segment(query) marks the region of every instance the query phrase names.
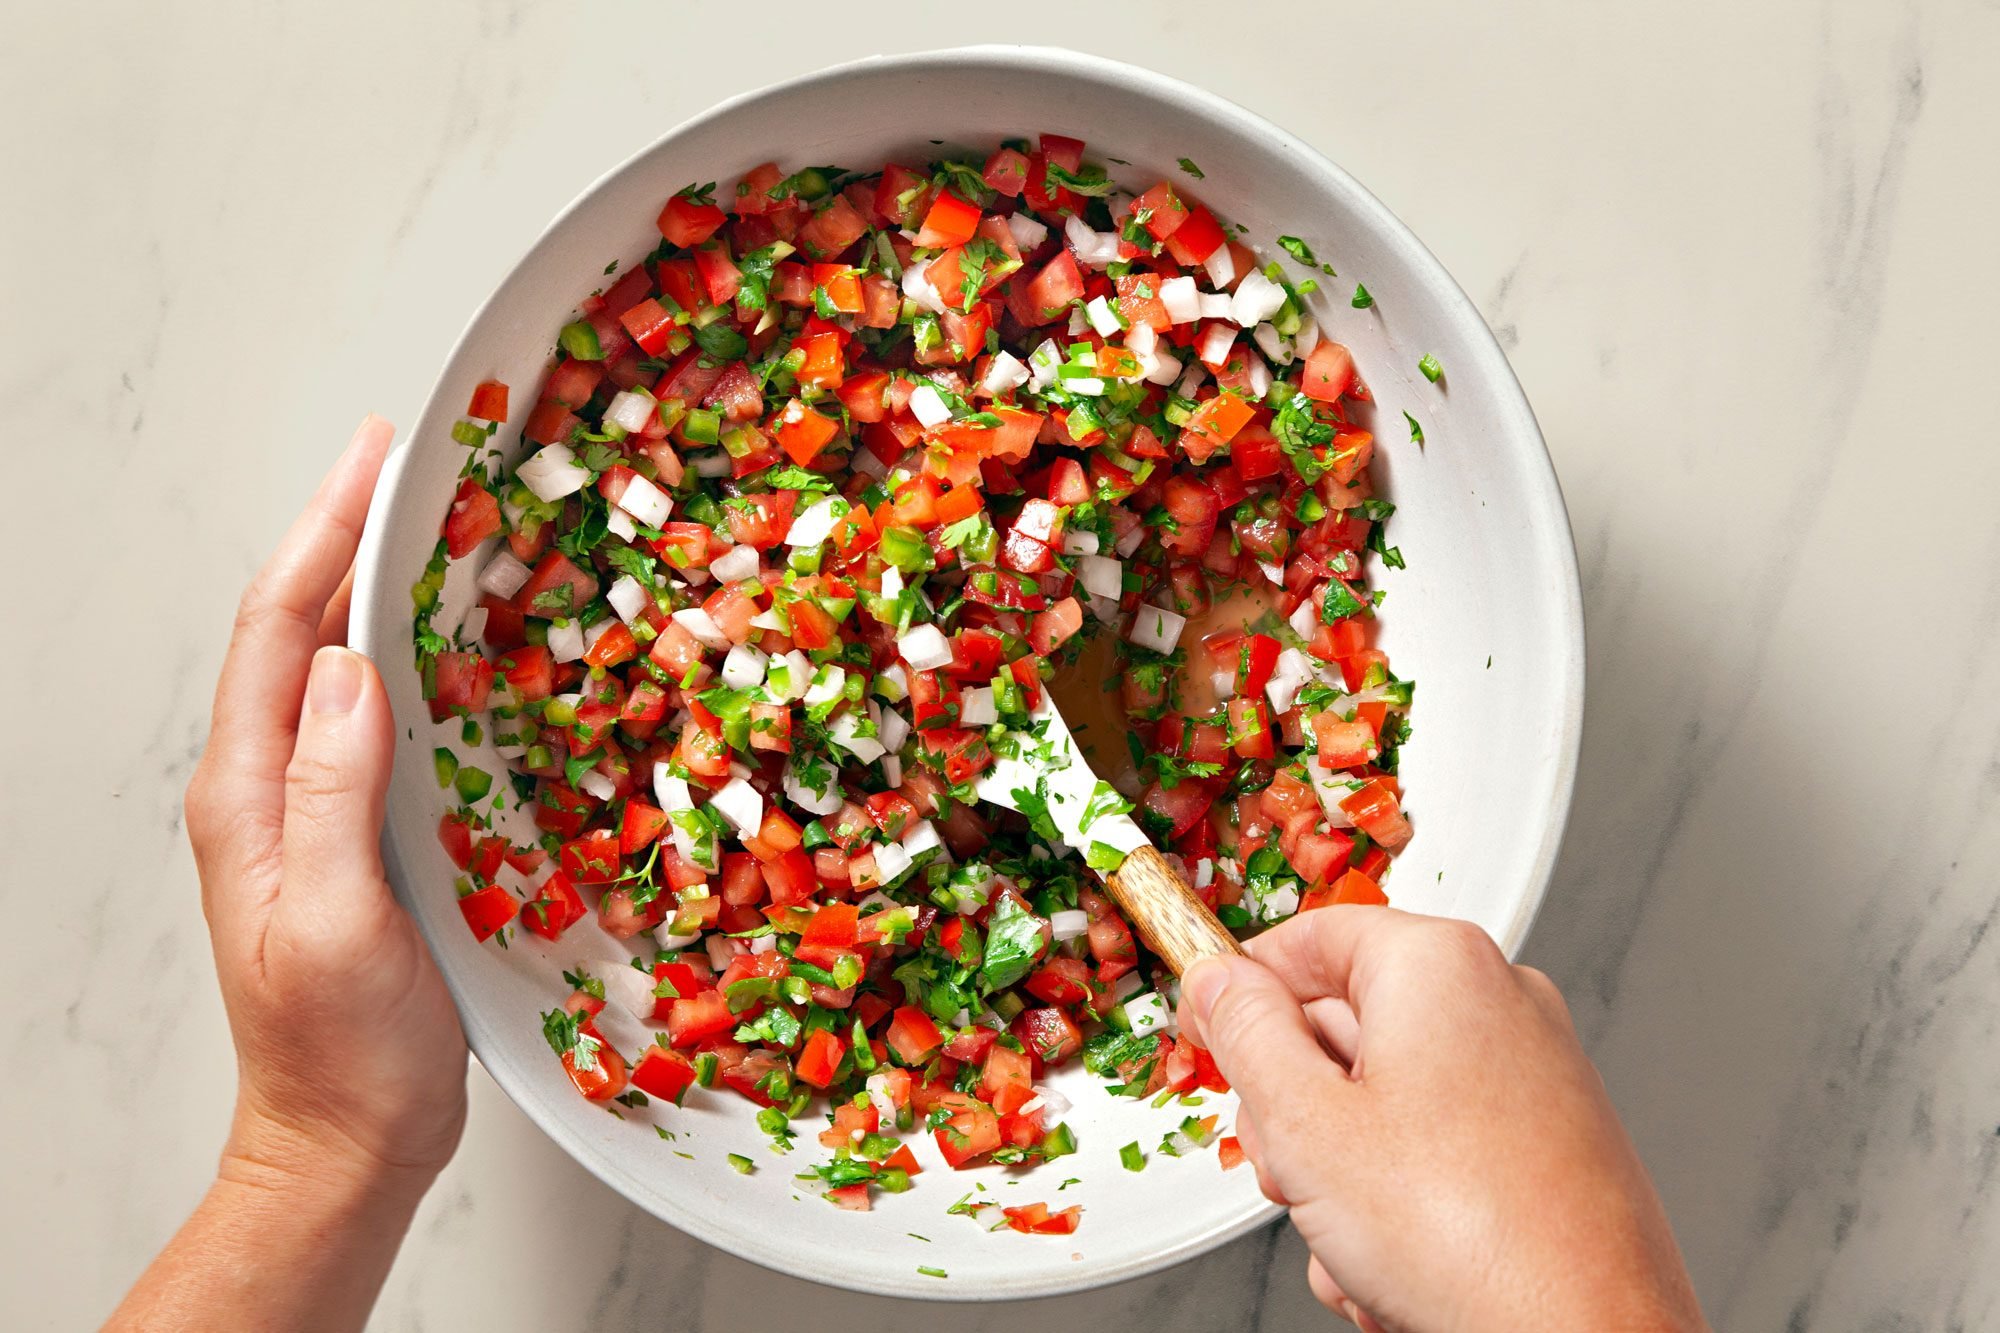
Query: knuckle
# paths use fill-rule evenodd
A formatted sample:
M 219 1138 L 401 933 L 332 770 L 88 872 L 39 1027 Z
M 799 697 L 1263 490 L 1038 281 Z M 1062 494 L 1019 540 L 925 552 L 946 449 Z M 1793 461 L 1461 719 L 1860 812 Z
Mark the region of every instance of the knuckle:
M 302 751 L 294 754 L 285 771 L 285 786 L 288 806 L 309 818 L 331 810 L 349 795 L 353 786 L 351 778 L 340 765 L 320 756 Z
M 1528 966 L 1516 966 L 1514 970 L 1519 981 L 1530 1000 L 1547 1014 L 1567 1021 L 1569 1014 L 1567 1003 L 1558 985 L 1545 973 L 1539 969 Z

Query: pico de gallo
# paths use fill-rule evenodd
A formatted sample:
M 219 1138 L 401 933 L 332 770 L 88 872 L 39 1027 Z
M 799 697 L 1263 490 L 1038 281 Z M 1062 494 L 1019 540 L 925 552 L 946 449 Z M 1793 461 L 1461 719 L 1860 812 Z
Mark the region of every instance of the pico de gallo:
M 1108 642 L 1132 758 L 1106 805 L 1134 813 L 1227 925 L 1247 932 L 1328 903 L 1381 903 L 1389 856 L 1411 836 L 1395 771 L 1412 695 L 1377 646 L 1363 552 L 1402 564 L 1381 533 L 1393 507 L 1371 487 L 1370 396 L 1346 348 L 1322 335 L 1307 307 L 1319 267 L 1301 241 L 1279 239 L 1305 278 L 1257 255 L 1177 178 L 1128 195 L 1072 139 L 1047 134 L 972 158 L 867 169 L 754 167 L 728 189 L 692 185 L 664 201 L 658 249 L 582 300 L 522 421 L 519 462 L 501 461 L 509 387 L 482 383 L 452 434 L 469 452 L 434 558 L 417 586 L 417 662 L 434 722 L 494 743 L 510 769 L 502 781 L 438 748 L 438 776 L 460 799 L 440 827 L 470 929 L 503 945 L 518 932 L 631 955 L 630 965 L 567 973 L 572 993 L 544 1017 L 545 1036 L 579 1093 L 594 1102 L 674 1103 L 709 1088 L 746 1098 L 780 1148 L 816 1110 L 828 1157 L 805 1174 L 835 1204 L 860 1209 L 924 1169 L 910 1144 L 928 1137 L 948 1168 L 1054 1159 L 1077 1147 L 1046 1070 L 1079 1060 L 1121 1095 L 1188 1102 L 1226 1086 L 1206 1052 L 1176 1034 L 1173 986 L 1084 863 L 1037 814 L 981 806 L 972 784 L 1031 729 L 1029 711 L 1089 641 Z M 435 623 L 448 563 L 477 560 L 477 609 L 450 633 Z M 1033 1203 L 993 1223 L 1036 1234 L 1074 1231 L 1079 1212 Z M 1216 1117 L 1188 1115 L 1155 1152 L 1176 1156 L 1218 1141 Z M 607 1004 L 652 1027 L 644 1047 L 620 1049 L 604 1035 Z M 506 808 L 530 811 L 540 840 L 518 844 L 499 829 Z M 1199 633 L 1217 599 L 1266 609 Z

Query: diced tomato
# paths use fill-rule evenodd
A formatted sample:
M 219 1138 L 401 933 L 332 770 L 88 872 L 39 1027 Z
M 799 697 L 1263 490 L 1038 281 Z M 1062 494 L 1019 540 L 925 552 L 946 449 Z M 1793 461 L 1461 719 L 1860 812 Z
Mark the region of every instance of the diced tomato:
M 467 416 L 494 422 L 503 422 L 507 419 L 509 402 L 509 386 L 503 382 L 487 379 L 475 386 L 467 412 Z
M 934 1020 L 921 1009 L 906 1005 L 896 1009 L 886 1036 L 891 1051 L 907 1066 L 919 1066 L 943 1044 L 943 1036 Z
M 503 523 L 498 500 L 471 476 L 462 481 L 446 517 L 443 533 L 446 539 L 448 556 L 455 559 L 464 557 L 486 540 L 500 532 Z
M 509 891 L 499 885 L 490 885 L 458 899 L 458 903 L 461 913 L 477 939 L 483 942 L 491 937 L 514 919 L 519 910 L 519 903 Z
M 727 218 L 723 210 L 711 204 L 701 203 L 683 193 L 670 198 L 657 219 L 659 231 L 666 240 L 677 247 L 690 248 L 700 245 L 714 235 Z
M 836 1070 L 846 1053 L 846 1043 L 825 1029 L 815 1029 L 807 1037 L 802 1050 L 795 1063 L 795 1071 L 801 1080 L 822 1090 L 831 1084 Z

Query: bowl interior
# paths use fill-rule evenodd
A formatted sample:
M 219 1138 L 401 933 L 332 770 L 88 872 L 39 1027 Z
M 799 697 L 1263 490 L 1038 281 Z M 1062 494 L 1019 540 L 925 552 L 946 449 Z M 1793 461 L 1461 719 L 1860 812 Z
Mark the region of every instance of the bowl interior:
M 593 186 L 556 221 L 471 322 L 377 493 L 357 582 L 356 643 L 380 661 L 403 724 L 385 845 L 393 879 L 440 961 L 479 1059 L 514 1100 L 599 1177 L 663 1219 L 729 1251 L 799 1276 L 875 1292 L 960 1300 L 1041 1295 L 1127 1278 L 1188 1258 L 1273 1215 L 1248 1171 L 1221 1174 L 1213 1151 L 1122 1171 L 1120 1145 L 1155 1146 L 1186 1112 L 1113 1101 L 1080 1068 L 1057 1073 L 1081 1147 L 1075 1158 L 1024 1175 L 1000 1168 L 950 1174 L 927 1141 L 914 1145 L 928 1170 L 909 1194 L 880 1197 L 872 1214 L 844 1214 L 797 1189 L 791 1175 L 825 1156 L 808 1124 L 790 1156 L 775 1156 L 740 1098 L 696 1094 L 686 1107 L 607 1113 L 577 1098 L 542 1038 L 538 1014 L 559 1000 L 562 967 L 627 968 L 633 951 L 585 921 L 554 945 L 520 933 L 506 952 L 474 942 L 453 904 L 452 869 L 433 833 L 449 802 L 433 779 L 432 748 L 446 744 L 497 774 L 505 765 L 460 743 L 457 725 L 430 726 L 409 660 L 410 588 L 429 556 L 464 453 L 447 434 L 478 380 L 496 376 L 515 387 L 516 427 L 546 367 L 554 332 L 612 259 L 630 264 L 658 243 L 653 219 L 664 197 L 690 182 L 723 181 L 764 160 L 867 168 L 940 154 L 934 141 L 987 148 L 998 138 L 1050 131 L 1085 139 L 1125 186 L 1179 182 L 1266 249 L 1280 233 L 1301 237 L 1340 272 L 1314 300 L 1322 329 L 1351 348 L 1376 401 L 1377 475 L 1399 508 L 1391 529 L 1409 567 L 1378 574 L 1383 640 L 1401 674 L 1416 678 L 1415 734 L 1402 770 L 1416 835 L 1386 882 L 1397 906 L 1470 918 L 1515 951 L 1541 897 L 1567 808 L 1582 707 L 1581 621 L 1573 551 L 1555 479 L 1529 409 L 1488 329 L 1441 267 L 1376 200 L 1309 148 L 1232 104 L 1149 72 L 1066 52 L 981 48 L 857 63 L 733 101 L 679 129 Z M 1001 1202 L 1083 1203 L 1084 1226 L 1072 1237 L 997 1235 L 945 1209 L 977 1182 Z M 474 600 L 471 560 L 453 567 L 439 624 L 455 624 Z M 627 1051 L 649 1038 L 630 1020 L 607 1033 Z M 1428 352 L 1446 367 L 1440 386 L 1423 381 L 1416 364 Z M 1346 299 L 1358 279 L 1376 296 L 1373 310 L 1354 310 Z M 1234 1099 L 1211 1097 L 1206 1108 L 1230 1123 Z M 1409 443 L 1405 411 L 1422 423 L 1427 445 Z M 726 1164 L 732 1151 L 758 1164 L 748 1177 Z M 1185 156 L 1206 174 L 1193 181 L 1175 166 Z

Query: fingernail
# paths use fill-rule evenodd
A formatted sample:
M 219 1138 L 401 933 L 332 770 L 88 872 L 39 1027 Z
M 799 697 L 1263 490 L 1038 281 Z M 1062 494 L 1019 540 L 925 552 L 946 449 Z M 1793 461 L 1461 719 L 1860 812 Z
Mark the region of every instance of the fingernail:
M 316 714 L 327 716 L 343 715 L 351 711 L 358 700 L 362 678 L 359 655 L 343 648 L 330 646 L 321 649 L 315 654 L 309 676 L 307 695 L 309 707 Z
M 1200 960 L 1182 977 L 1181 992 L 1181 1005 L 1184 1023 L 1190 1016 L 1196 1027 L 1206 1033 L 1205 1024 L 1216 1000 L 1229 982 L 1230 967 L 1227 959 L 1220 957 L 1208 957 Z

